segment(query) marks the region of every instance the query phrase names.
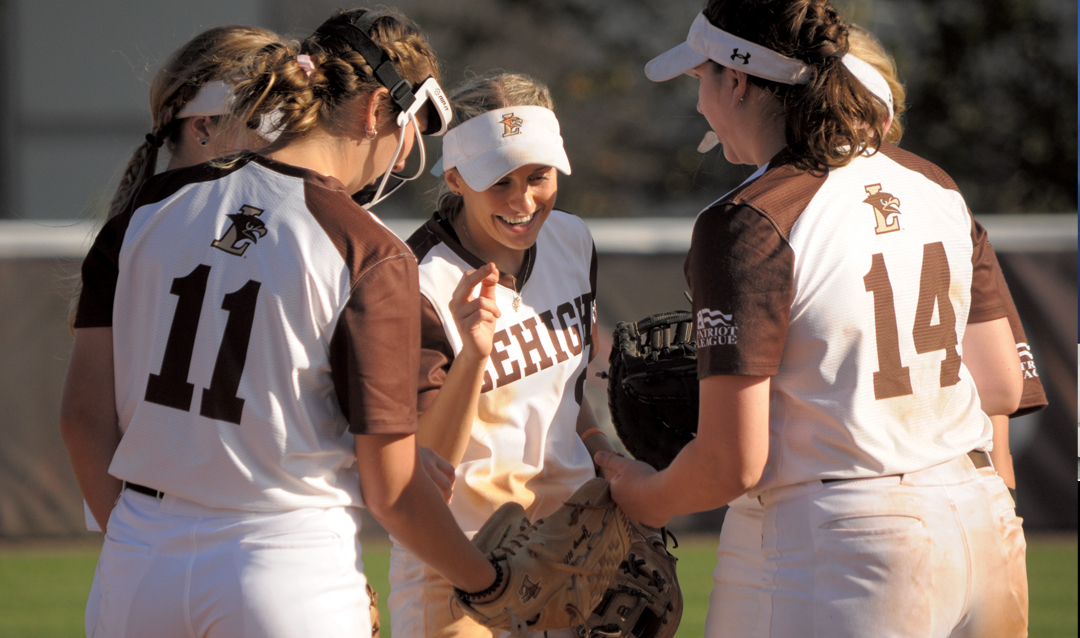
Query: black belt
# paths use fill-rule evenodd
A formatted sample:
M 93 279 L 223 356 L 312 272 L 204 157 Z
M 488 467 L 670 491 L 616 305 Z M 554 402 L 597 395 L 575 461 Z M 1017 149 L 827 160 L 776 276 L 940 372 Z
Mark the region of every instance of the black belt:
M 992 466 L 989 454 L 987 452 L 979 450 L 974 450 L 967 453 L 973 464 L 975 469 L 979 469 Z M 831 478 L 821 479 L 822 484 L 827 484 L 841 481 L 858 480 L 860 479 Z M 879 478 L 877 477 L 866 477 L 869 478 Z
M 124 482 L 124 488 L 159 499 L 162 499 L 165 495 L 165 493 L 145 486 L 128 482 Z

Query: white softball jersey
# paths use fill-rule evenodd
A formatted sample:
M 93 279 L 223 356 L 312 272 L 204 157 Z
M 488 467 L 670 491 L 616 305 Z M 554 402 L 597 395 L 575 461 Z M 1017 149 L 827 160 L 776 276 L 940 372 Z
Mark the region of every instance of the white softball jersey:
M 889 144 L 876 154 L 860 156 L 848 166 L 824 172 L 800 171 L 783 151 L 763 173 L 707 208 L 697 220 L 685 268 L 693 298 L 700 377 L 723 375 L 771 376 L 768 460 L 761 480 L 750 494 L 817 479 L 883 476 L 921 470 L 991 445 L 991 423 L 981 410 L 972 377 L 962 363 L 960 346 L 967 323 L 1006 317 L 1005 305 L 991 264 L 985 235 L 977 232 L 970 213 L 952 180 L 934 165 Z
M 116 404 L 123 435 L 109 470 L 112 475 L 207 507 L 262 512 L 361 505 L 352 434 L 414 432 L 419 341 L 419 298 L 413 253 L 371 214 L 354 203 L 338 180 L 246 153 L 229 169 L 201 165 L 157 175 L 145 184 L 130 211 L 111 220 L 102 230 L 83 266 L 83 289 L 75 327 L 112 326 Z
M 502 316 L 497 320 L 493 352 L 488 362 L 477 414 L 463 460 L 459 465 L 450 507 L 463 531 L 473 534 L 501 504 L 511 501 L 521 503 L 532 520 L 552 512 L 580 485 L 595 475 L 591 458 L 576 431 L 588 360 L 594 355 L 596 256 L 591 236 L 582 219 L 554 209 L 544 223 L 534 246 L 527 252 L 519 282 L 520 300 L 510 277 L 505 275 L 496 290 L 496 300 Z M 421 413 L 433 401 L 462 343 L 449 308 L 449 301 L 464 272 L 484 266 L 483 260 L 464 249 L 450 225 L 436 215 L 408 239 L 419 263 L 423 331 L 418 403 Z

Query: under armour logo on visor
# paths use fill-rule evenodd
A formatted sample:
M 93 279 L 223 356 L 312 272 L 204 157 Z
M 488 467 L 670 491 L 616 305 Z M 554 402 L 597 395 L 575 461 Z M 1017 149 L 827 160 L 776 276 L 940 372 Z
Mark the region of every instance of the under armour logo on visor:
M 743 65 L 747 65 L 751 56 L 750 52 L 740 55 L 738 52 L 738 48 L 735 48 L 729 59 L 734 60 L 737 58 L 742 60 Z

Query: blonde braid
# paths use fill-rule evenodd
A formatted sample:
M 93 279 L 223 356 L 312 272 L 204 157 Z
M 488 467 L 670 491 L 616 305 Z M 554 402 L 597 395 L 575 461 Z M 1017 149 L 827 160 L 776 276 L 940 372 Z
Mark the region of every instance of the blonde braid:
M 106 219 L 110 219 L 129 209 L 143 184 L 155 173 L 160 147 L 166 143 L 172 145 L 178 136 L 179 129 L 177 115 L 206 82 L 224 78 L 231 73 L 246 55 L 270 42 L 279 40 L 272 32 L 256 27 L 226 25 L 210 29 L 198 35 L 173 53 L 151 81 L 150 106 L 153 119 L 152 129 L 146 140 L 134 149 L 122 175 L 116 191 L 106 211 Z M 73 274 L 63 278 L 73 282 L 69 316 L 69 329 L 73 329 L 76 308 L 81 288 L 81 275 Z

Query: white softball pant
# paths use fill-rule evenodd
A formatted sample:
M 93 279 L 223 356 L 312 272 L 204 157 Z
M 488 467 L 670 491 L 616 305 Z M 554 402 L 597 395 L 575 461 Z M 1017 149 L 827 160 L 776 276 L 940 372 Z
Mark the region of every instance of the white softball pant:
M 1027 636 L 1026 542 L 1008 490 L 991 467 L 976 470 L 967 454 L 944 464 L 902 476 L 824 483 L 817 481 L 777 489 L 761 494 L 760 559 L 753 556 L 755 515 L 752 506 L 736 512 L 735 527 L 729 534 L 726 519 L 705 636 L 814 637 L 944 637 Z M 754 605 L 754 583 L 760 583 Z
M 111 515 L 87 610 L 87 636 L 93 638 L 306 638 L 310 636 L 352 638 L 370 636 L 369 606 L 357 532 L 360 520 L 356 508 L 304 509 L 277 513 L 245 513 L 210 509 L 166 495 L 163 500 L 125 489 Z
M 730 503 L 723 522 L 717 554 L 717 566 L 713 573 L 714 587 L 711 593 L 704 634 L 708 638 L 747 638 L 754 635 L 764 575 L 764 558 L 762 554 L 762 527 L 764 510 L 758 500 L 743 495 Z

